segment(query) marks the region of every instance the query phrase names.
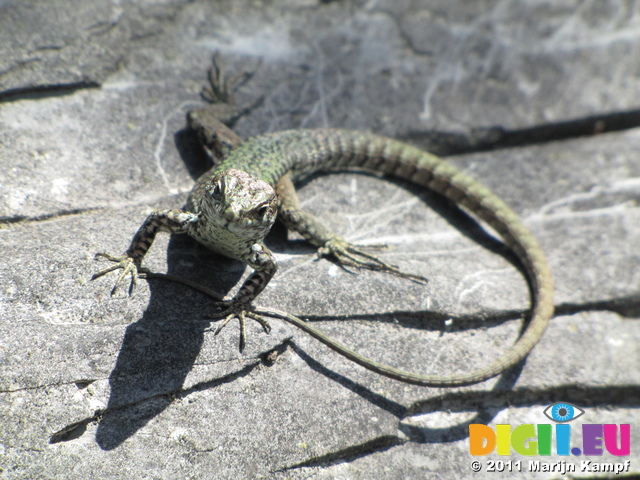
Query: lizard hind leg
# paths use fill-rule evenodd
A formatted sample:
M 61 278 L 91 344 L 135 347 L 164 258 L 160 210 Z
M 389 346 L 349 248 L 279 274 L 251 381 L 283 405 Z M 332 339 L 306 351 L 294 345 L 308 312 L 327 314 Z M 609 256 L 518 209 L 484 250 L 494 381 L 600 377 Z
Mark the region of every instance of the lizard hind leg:
M 228 155 L 231 150 L 242 143 L 243 139 L 232 130 L 235 123 L 242 117 L 250 113 L 263 103 L 264 95 L 248 105 L 241 107 L 236 104 L 234 96 L 235 90 L 251 78 L 253 73 L 241 73 L 229 77 L 225 77 L 221 60 L 216 53 L 212 61 L 212 66 L 208 73 L 208 86 L 202 88 L 201 98 L 209 104 L 204 107 L 191 110 L 187 115 L 187 122 L 190 128 L 195 131 L 203 148 L 214 164 L 218 164 Z
M 385 245 L 360 246 L 351 244 L 340 236 L 334 233 L 313 215 L 300 209 L 299 202 L 293 183 L 287 174 L 278 183 L 276 188 L 278 199 L 278 217 L 289 229 L 299 233 L 312 244 L 318 247 L 318 256 L 332 256 L 341 266 L 360 268 L 389 273 L 404 278 L 420 283 L 427 283 L 427 279 L 423 276 L 401 271 L 398 267 L 387 263 L 372 254 L 365 252 L 365 249 L 375 249 L 386 248 Z
M 235 92 L 249 81 L 250 81 L 258 67 L 252 71 L 248 71 L 242 70 L 229 76 L 225 76 L 223 63 L 219 53 L 214 53 L 212 60 L 212 65 L 208 72 L 208 85 L 203 87 L 200 95 L 203 100 L 217 108 L 218 112 L 218 119 L 228 127 L 232 128 L 238 119 L 250 113 L 262 104 L 264 100 L 264 96 L 259 97 L 248 105 L 240 107 L 235 100 Z
M 370 254 L 364 251 L 365 248 L 378 249 L 387 247 L 384 245 L 379 245 L 363 246 L 350 244 L 339 235 L 334 235 L 321 246 L 318 249 L 318 256 L 332 256 L 342 265 L 389 273 L 404 278 L 420 283 L 428 283 L 426 277 L 401 271 L 397 266 L 389 264 L 381 260 L 376 256 Z

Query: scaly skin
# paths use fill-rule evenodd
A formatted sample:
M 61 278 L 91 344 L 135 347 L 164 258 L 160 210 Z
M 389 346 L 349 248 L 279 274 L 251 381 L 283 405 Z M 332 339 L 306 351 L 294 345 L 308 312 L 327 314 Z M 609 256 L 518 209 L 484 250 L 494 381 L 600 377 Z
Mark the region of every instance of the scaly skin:
M 123 269 L 114 290 L 127 274 L 131 274 L 133 284 L 141 268 L 141 262 L 157 231 L 188 234 L 214 251 L 246 262 L 255 270 L 232 300 L 219 303 L 226 309 L 214 316 L 227 316 L 218 331 L 233 318 L 239 318 L 241 326 L 241 351 L 244 345 L 245 316 L 257 320 L 268 331 L 268 324 L 254 312 L 251 304 L 275 274 L 277 267 L 275 259 L 263 242 L 278 214 L 288 227 L 297 231 L 319 248 L 320 253 L 333 255 L 342 264 L 387 272 L 421 282 L 427 281 L 421 276 L 403 272 L 350 244 L 330 231 L 311 215 L 299 210 L 292 184 L 315 172 L 351 168 L 379 173 L 403 179 L 441 194 L 469 211 L 492 226 L 523 263 L 529 278 L 533 301 L 532 317 L 526 330 L 514 345 L 488 366 L 464 374 L 449 376 L 423 376 L 379 364 L 349 350 L 315 329 L 292 321 L 286 313 L 279 316 L 291 321 L 337 351 L 367 368 L 404 382 L 426 386 L 457 386 L 477 383 L 497 375 L 524 359 L 541 337 L 553 313 L 553 281 L 545 256 L 535 239 L 513 211 L 491 191 L 441 159 L 407 144 L 368 133 L 340 130 L 293 130 L 257 136 L 244 142 L 229 129 L 214 120 L 212 125 L 203 110 L 189 115 L 190 125 L 197 130 L 208 151 L 226 156 L 223 161 L 201 177 L 191 193 L 186 210 L 167 210 L 152 213 L 139 230 L 126 253 L 121 257 L 99 254 L 117 263 L 95 274 L 93 279 L 119 268 Z

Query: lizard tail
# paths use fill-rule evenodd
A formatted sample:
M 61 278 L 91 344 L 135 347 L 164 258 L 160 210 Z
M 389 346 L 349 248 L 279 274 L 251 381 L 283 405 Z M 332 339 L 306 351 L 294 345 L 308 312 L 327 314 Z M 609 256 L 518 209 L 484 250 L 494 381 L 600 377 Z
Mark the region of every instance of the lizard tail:
M 379 364 L 341 346 L 350 353 L 340 352 L 360 364 L 378 373 L 409 383 L 426 386 L 458 386 L 478 383 L 499 374 L 523 360 L 542 336 L 554 312 L 553 297 L 553 279 L 544 254 L 537 241 L 515 213 L 493 192 L 457 169 L 436 156 L 404 143 L 387 138 L 364 133 L 341 130 L 315 130 L 306 132 L 295 149 L 297 158 L 289 160 L 293 174 L 298 178 L 314 171 L 353 167 L 398 177 L 427 188 L 440 194 L 465 208 L 492 227 L 515 253 L 526 269 L 533 303 L 530 322 L 514 345 L 487 366 L 466 373 L 447 376 L 420 375 Z M 309 332 L 324 343 L 339 351 L 327 341 Z M 309 156 L 304 150 L 316 153 Z

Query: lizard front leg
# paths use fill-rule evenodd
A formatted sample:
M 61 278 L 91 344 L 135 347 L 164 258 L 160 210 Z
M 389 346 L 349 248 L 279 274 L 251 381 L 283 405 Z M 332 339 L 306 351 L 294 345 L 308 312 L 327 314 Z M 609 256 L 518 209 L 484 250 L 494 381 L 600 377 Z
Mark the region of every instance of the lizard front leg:
M 351 244 L 325 226 L 321 221 L 311 214 L 300 209 L 299 201 L 292 180 L 286 175 L 278 182 L 276 190 L 278 197 L 278 217 L 289 229 L 299 233 L 314 246 L 318 247 L 318 256 L 329 255 L 334 257 L 341 265 L 390 273 L 405 278 L 425 284 L 428 280 L 422 276 L 403 272 L 395 266 L 382 261 L 377 257 L 364 251 L 364 247 Z
M 105 252 L 98 253 L 95 257 L 103 257 L 116 263 L 94 274 L 90 280 L 96 279 L 110 272 L 119 269 L 123 269 L 110 293 L 113 295 L 124 278 L 130 273 L 131 281 L 128 294 L 131 295 L 135 286 L 140 273 L 148 273 L 147 269 L 141 266 L 141 262 L 154 241 L 156 234 L 161 231 L 173 233 L 187 233 L 192 226 L 198 222 L 198 215 L 186 211 L 173 209 L 155 211 L 150 214 L 134 236 L 130 246 L 121 256 L 114 256 Z
M 248 317 L 260 323 L 266 333 L 270 333 L 271 328 L 268 322 L 261 316 L 253 312 L 251 303 L 263 290 L 277 271 L 277 263 L 271 251 L 261 243 L 256 243 L 251 248 L 251 252 L 244 259 L 254 270 L 233 299 L 228 301 L 216 302 L 217 306 L 224 307 L 223 311 L 210 316 L 210 318 L 226 317 L 215 332 L 216 336 L 232 319 L 237 318 L 240 324 L 240 336 L 239 349 L 242 353 L 246 343 L 246 318 Z

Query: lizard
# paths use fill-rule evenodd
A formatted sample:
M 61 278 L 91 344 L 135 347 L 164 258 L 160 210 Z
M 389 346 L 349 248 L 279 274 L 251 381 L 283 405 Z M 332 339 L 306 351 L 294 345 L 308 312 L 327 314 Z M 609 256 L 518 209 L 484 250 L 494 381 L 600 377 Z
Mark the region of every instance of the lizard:
M 215 162 L 214 166 L 197 180 L 184 209 L 157 210 L 150 214 L 134 236 L 128 249 L 120 257 L 103 252 L 96 254 L 115 263 L 94 274 L 92 280 L 118 269 L 122 269 L 111 292 L 112 296 L 123 280 L 130 275 L 129 296 L 133 291 L 138 277 L 149 272 L 141 263 L 159 231 L 187 234 L 213 251 L 247 263 L 253 271 L 233 298 L 214 303 L 221 309 L 209 318 L 223 318 L 216 335 L 234 318 L 240 322 L 240 351 L 244 349 L 246 318 L 256 320 L 268 334 L 271 327 L 252 304 L 277 272 L 277 261 L 263 241 L 277 218 L 288 228 L 299 233 L 318 249 L 318 256 L 332 256 L 342 266 L 378 270 L 422 283 L 428 280 L 423 276 L 404 272 L 345 240 L 326 227 L 314 216 L 300 209 L 294 184 L 317 172 L 351 169 L 368 171 L 405 180 L 440 194 L 485 222 L 496 231 L 524 266 L 532 298 L 531 318 L 526 328 L 517 341 L 490 364 L 466 373 L 450 375 L 424 375 L 407 372 L 378 364 L 344 347 L 296 317 L 282 313 L 271 315 L 291 321 L 337 351 L 366 367 L 400 381 L 423 386 L 448 387 L 478 383 L 500 374 L 524 359 L 542 336 L 554 312 L 552 275 L 544 253 L 535 238 L 512 209 L 493 192 L 439 157 L 402 142 L 370 133 L 338 129 L 301 129 L 262 134 L 244 141 L 231 128 L 238 118 L 260 104 L 261 98 L 245 110 L 238 109 L 233 98 L 233 88 L 241 77 L 225 78 L 217 56 L 209 72 L 209 85 L 202 93 L 210 105 L 187 113 L 188 124 L 196 133 L 204 149 Z

